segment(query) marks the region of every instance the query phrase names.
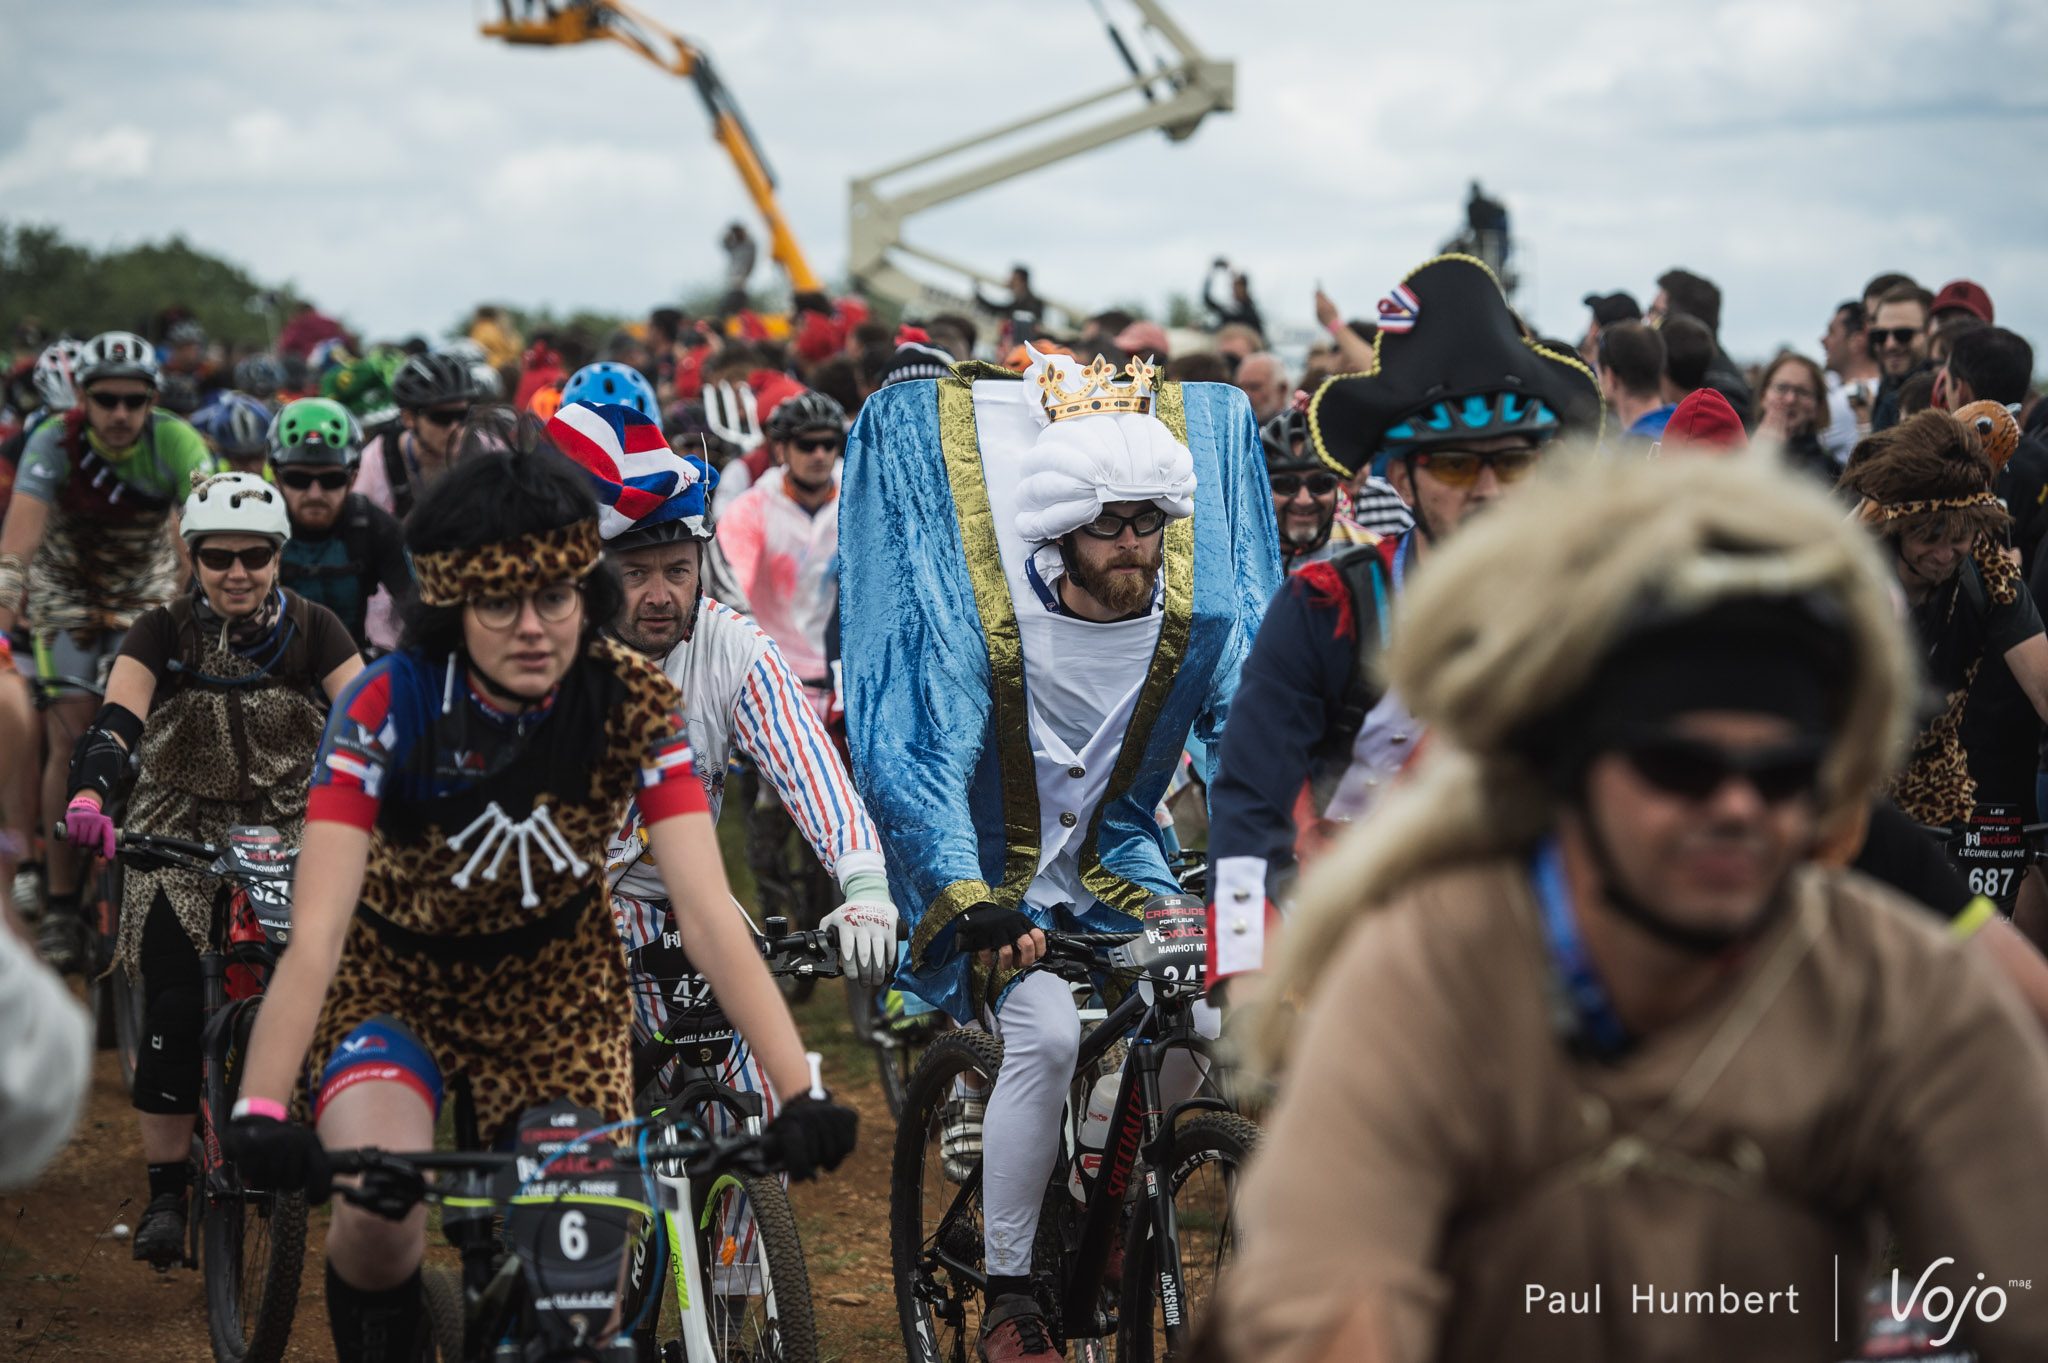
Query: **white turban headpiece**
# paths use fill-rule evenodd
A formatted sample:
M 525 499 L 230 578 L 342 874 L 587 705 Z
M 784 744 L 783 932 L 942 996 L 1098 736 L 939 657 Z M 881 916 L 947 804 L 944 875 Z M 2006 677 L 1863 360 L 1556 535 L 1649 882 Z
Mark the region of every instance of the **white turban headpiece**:
M 1038 375 L 1051 366 L 1071 389 L 1083 385 L 1082 366 L 1066 355 L 1042 355 L 1027 346 L 1031 363 L 1024 376 L 1042 425 L 1034 445 L 1024 454 L 1017 492 L 1016 528 L 1026 543 L 1054 541 L 1099 517 L 1107 502 L 1150 502 L 1177 519 L 1193 515 L 1195 472 L 1192 454 L 1155 415 L 1130 413 L 1077 416 L 1054 422 L 1046 414 Z

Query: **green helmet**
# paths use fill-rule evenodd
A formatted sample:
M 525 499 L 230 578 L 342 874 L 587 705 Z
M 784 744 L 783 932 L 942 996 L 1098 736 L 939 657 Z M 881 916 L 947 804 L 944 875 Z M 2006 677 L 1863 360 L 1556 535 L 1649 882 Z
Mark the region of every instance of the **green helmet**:
M 354 417 L 340 403 L 325 397 L 299 399 L 285 405 L 272 421 L 268 435 L 269 461 L 274 465 L 307 464 L 356 466 L 361 458 L 362 433 Z

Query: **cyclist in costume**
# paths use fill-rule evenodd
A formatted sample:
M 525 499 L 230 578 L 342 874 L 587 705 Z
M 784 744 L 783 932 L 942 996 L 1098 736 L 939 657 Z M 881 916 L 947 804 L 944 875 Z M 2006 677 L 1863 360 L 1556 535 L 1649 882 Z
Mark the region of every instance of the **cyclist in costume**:
M 392 378 L 389 392 L 399 411 L 399 427 L 386 429 L 366 447 L 355 491 L 400 520 L 405 520 L 426 489 L 449 471 L 457 455 L 456 436 L 480 394 L 468 363 L 452 355 L 429 353 L 409 357 Z
M 292 535 L 282 554 L 282 583 L 335 612 L 360 648 L 394 646 L 397 637 L 384 628 L 376 638 L 367 626 L 373 601 L 383 603 L 385 619 L 412 595 L 411 572 L 404 553 L 401 526 L 391 514 L 351 489 L 361 462 L 361 433 L 353 417 L 331 399 L 297 399 L 280 410 L 266 434 L 270 463 L 291 520 Z
M 173 598 L 189 572 L 176 534 L 177 512 L 196 475 L 209 476 L 217 467 L 202 438 L 185 421 L 153 407 L 160 374 L 151 344 L 133 333 L 107 332 L 87 343 L 78 376 L 84 402 L 38 428 L 27 444 L 0 536 L 0 634 L 13 631 L 27 590 L 37 672 L 46 679 L 73 678 L 103 685 L 127 630 L 141 614 Z M 97 698 L 73 686 L 61 686 L 45 718 L 46 749 L 42 792 L 44 824 L 62 818 L 69 754 L 98 706 Z M 80 865 L 72 848 L 49 847 L 46 862 L 48 893 L 44 922 L 45 944 L 54 961 L 70 967 L 81 958 Z
M 901 984 L 964 1023 L 978 1019 L 1002 1037 L 1006 1056 L 988 1098 L 982 1140 L 987 1305 L 980 1347 L 986 1359 L 1055 1358 L 1027 1275 L 1081 1029 L 1070 989 L 1059 977 L 1027 968 L 1043 950 L 1043 929 L 1128 930 L 1154 896 L 1178 892 L 1155 813 L 1191 731 L 1212 740 L 1230 711 L 1239 663 L 1280 574 L 1277 539 L 1254 420 L 1243 392 L 1223 384 L 1152 385 L 1152 366 L 1133 360 L 1122 383 L 1107 362 L 1033 354 L 1026 375 L 970 362 L 946 379 L 899 382 L 868 399 L 848 452 L 842 646 L 855 775 L 880 828 L 894 892 L 914 924 Z M 1189 1063 L 1169 1076 L 1188 1092 L 1198 1077 Z
M 470 455 L 429 491 L 406 526 L 420 591 L 401 650 L 370 665 L 337 706 L 317 758 L 293 905 L 294 931 L 258 1022 L 226 1145 L 257 1186 L 328 1188 L 323 1145 L 431 1148 L 444 1081 L 465 1076 L 479 1134 L 495 1141 L 526 1106 L 561 1097 L 619 1120 L 633 1115 L 626 963 L 603 893 L 604 846 L 636 797 L 687 949 L 762 1062 L 783 1104 L 773 1128 L 793 1177 L 836 1166 L 853 1144 L 853 1113 L 809 1095 L 804 1050 L 779 994 L 726 894 L 716 838 L 691 761 L 677 690 L 655 665 L 600 633 L 622 600 L 616 577 L 602 565 L 596 508 L 584 474 L 527 427 L 511 452 Z M 410 1361 L 420 1334 L 424 1209 L 396 1222 L 338 1204 L 327 1243 L 327 1302 L 338 1358 Z M 317 1131 L 287 1120 L 286 1107 L 304 1078 Z
M 2037 713 L 2048 719 L 2048 636 L 2026 583 L 2001 551 L 2011 517 L 1991 489 L 1995 471 L 1972 429 L 1945 412 L 1927 411 L 1858 443 L 1838 486 L 1860 497 L 1859 516 L 1881 542 L 1905 596 L 1930 683 L 1941 698 L 1943 710 L 1926 724 L 1915 741 L 1910 762 L 1891 782 L 1890 792 L 1907 813 L 1922 823 L 1946 824 L 1971 818 L 1979 792 L 1962 741 L 1962 719 L 1985 655 L 2000 656 Z
M 1314 849 L 1336 821 L 1361 819 L 1415 748 L 1421 731 L 1385 683 L 1378 656 L 1409 575 L 1443 542 L 1532 468 L 1541 449 L 1579 409 L 1600 412 L 1598 382 L 1574 355 L 1525 340 L 1490 270 L 1471 257 L 1446 255 L 1413 270 L 1384 302 L 1372 373 L 1331 378 L 1317 393 L 1308 411 L 1316 452 L 1326 471 L 1349 479 L 1385 454 L 1388 479 L 1413 511 L 1416 529 L 1302 568 L 1275 595 L 1245 665 L 1235 727 L 1226 731 L 1211 801 L 1211 987 L 1261 965 L 1268 917 L 1290 897 L 1300 842 Z
M 1343 480 L 1316 456 L 1305 410 L 1289 407 L 1261 427 L 1261 439 L 1280 537 L 1284 572 L 1291 575 L 1309 564 L 1323 562 L 1354 546 L 1376 544 L 1378 537 L 1339 512 L 1339 502 L 1343 495 Z
M 1867 880 L 1811 864 L 1815 849 L 1864 806 L 1909 733 L 1916 671 L 1883 566 L 1834 500 L 1784 469 L 1751 460 L 1589 460 L 1538 480 L 1463 533 L 1415 581 L 1388 662 L 1391 681 L 1433 733 L 1419 772 L 1315 870 L 1283 943 L 1261 1050 L 1291 1074 L 1238 1194 L 1240 1254 L 1219 1294 L 1224 1357 L 1273 1363 L 1347 1359 L 1829 1359 L 1851 1354 L 1879 1219 L 1897 1236 L 1899 1276 L 1956 1294 L 2005 1282 L 2039 1254 L 2048 1184 L 2011 1175 L 2048 1147 L 2048 1042 L 1985 955 L 1932 927 L 1923 911 Z M 1956 1346 L 1990 1362 L 2048 1355 L 2048 1297 L 2013 1288 L 2001 1306 L 1951 1314 Z
M 331 612 L 278 585 L 278 554 L 291 532 L 278 490 L 250 473 L 227 473 L 205 480 L 186 500 L 180 527 L 196 562 L 197 587 L 135 620 L 113 665 L 104 703 L 72 753 L 66 841 L 111 859 L 115 828 L 103 809 L 126 779 L 132 755 L 139 755 L 139 769 L 124 823 L 131 830 L 224 844 L 235 825 L 269 825 L 296 844 L 303 824 L 308 779 L 329 705 L 363 666 L 351 640 Z M 165 1267 L 185 1254 L 190 1142 L 200 1097 L 203 996 L 199 955 L 217 932 L 215 885 L 183 868 L 130 869 L 125 874 L 115 966 L 140 979 L 146 1039 L 138 1050 L 133 1098 L 140 1120 L 151 1197 L 134 1233 L 132 1257 Z

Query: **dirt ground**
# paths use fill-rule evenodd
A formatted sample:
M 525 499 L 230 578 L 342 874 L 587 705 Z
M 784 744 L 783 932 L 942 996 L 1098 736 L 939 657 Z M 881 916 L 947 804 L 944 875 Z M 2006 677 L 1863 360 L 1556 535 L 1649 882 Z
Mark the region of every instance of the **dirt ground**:
M 137 1128 L 110 1051 L 98 1055 L 89 1106 L 69 1147 L 35 1185 L 0 1198 L 0 1318 L 6 1359 L 210 1360 L 200 1273 L 176 1269 L 162 1275 L 130 1259 L 129 1240 L 114 1227 L 132 1227 L 147 1197 Z M 849 1163 L 819 1182 L 798 1187 L 793 1195 L 812 1283 L 823 1360 L 898 1359 L 904 1355 L 894 1313 L 887 1236 L 887 1174 L 891 1125 L 866 1051 L 854 1045 L 838 985 L 828 981 L 797 1015 L 808 1042 L 825 1054 L 826 1083 L 862 1112 L 861 1143 Z M 326 1219 L 324 1208 L 314 1213 L 290 1360 L 333 1360 L 324 1314 L 322 1249 Z

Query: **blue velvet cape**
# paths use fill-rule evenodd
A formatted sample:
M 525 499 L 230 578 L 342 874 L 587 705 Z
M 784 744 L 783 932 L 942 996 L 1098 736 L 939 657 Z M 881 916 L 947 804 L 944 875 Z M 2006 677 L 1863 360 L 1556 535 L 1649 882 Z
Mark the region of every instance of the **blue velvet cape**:
M 975 979 L 950 927 L 961 911 L 982 899 L 1019 908 L 1038 866 L 1037 792 L 1014 607 L 999 559 L 974 417 L 973 386 L 1019 380 L 989 365 L 963 365 L 951 379 L 899 382 L 869 398 L 849 438 L 843 473 L 839 533 L 842 666 L 854 776 L 881 835 L 894 896 L 912 929 L 911 950 L 897 982 L 963 1022 L 1007 980 Z M 1243 659 L 1281 575 L 1276 524 L 1255 421 L 1243 393 L 1225 384 L 1160 386 L 1155 412 L 1194 454 L 1196 514 L 1167 530 L 1162 633 L 1117 761 L 1082 850 L 1081 877 L 1096 899 L 1075 909 L 1080 924 L 1091 930 L 1126 930 L 1148 897 L 1176 890 L 1154 814 L 1191 730 L 1213 743 L 1222 730 Z

